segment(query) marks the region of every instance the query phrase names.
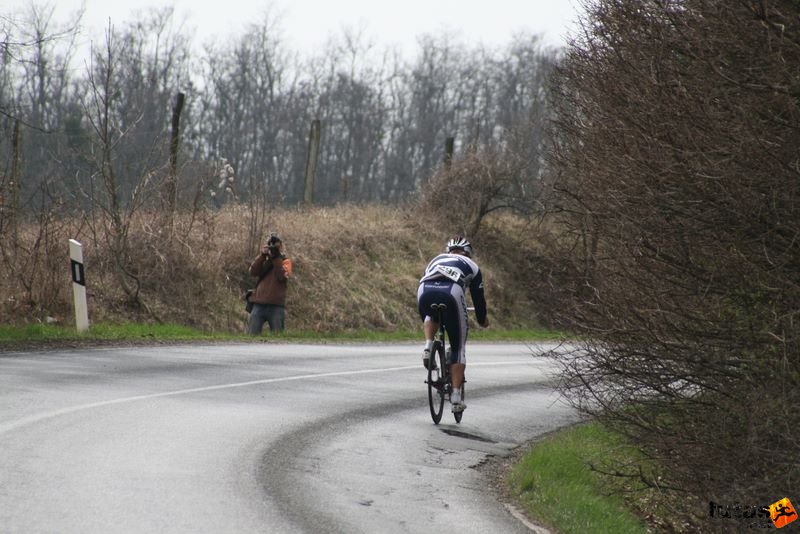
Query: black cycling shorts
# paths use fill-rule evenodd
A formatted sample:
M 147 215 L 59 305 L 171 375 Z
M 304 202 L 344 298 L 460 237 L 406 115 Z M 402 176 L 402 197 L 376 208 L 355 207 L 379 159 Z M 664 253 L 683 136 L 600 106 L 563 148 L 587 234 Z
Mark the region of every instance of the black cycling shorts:
M 465 363 L 465 348 L 468 332 L 467 307 L 463 288 L 458 284 L 450 281 L 440 280 L 423 282 L 419 285 L 417 297 L 419 314 L 423 321 L 430 320 L 433 316 L 431 304 L 445 304 L 447 308 L 444 322 L 452 353 L 450 363 Z

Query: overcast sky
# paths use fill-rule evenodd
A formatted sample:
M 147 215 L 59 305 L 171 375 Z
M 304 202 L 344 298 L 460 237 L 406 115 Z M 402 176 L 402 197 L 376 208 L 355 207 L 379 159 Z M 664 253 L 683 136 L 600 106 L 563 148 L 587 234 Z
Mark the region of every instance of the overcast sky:
M 52 0 L 56 6 L 57 20 L 64 20 L 84 3 L 86 11 L 83 21 L 92 36 L 101 38 L 110 18 L 113 24 L 122 24 L 136 17 L 137 11 L 156 6 L 174 6 L 177 21 L 185 20 L 187 27 L 194 28 L 195 44 L 199 45 L 210 39 L 234 36 L 250 23 L 262 21 L 269 6 L 278 19 L 286 41 L 292 48 L 302 53 L 310 53 L 343 28 L 360 29 L 369 40 L 379 45 L 398 45 L 408 56 L 416 50 L 416 39 L 420 34 L 447 31 L 453 33 L 465 43 L 483 43 L 490 46 L 507 44 L 514 33 L 521 31 L 542 35 L 546 45 L 560 46 L 565 43 L 565 37 L 574 30 L 580 0 L 406 0 L 389 2 L 384 0 L 215 0 L 176 0 L 168 1 L 140 0 Z M 20 7 L 29 5 L 29 0 L 5 0 L 2 4 Z

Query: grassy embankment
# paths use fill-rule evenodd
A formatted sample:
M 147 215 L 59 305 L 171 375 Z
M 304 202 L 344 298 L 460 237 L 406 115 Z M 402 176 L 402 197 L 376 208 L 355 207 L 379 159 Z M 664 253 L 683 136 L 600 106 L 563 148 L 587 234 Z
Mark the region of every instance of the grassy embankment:
M 416 306 L 417 281 L 429 258 L 442 251 L 447 238 L 458 229 L 439 230 L 419 217 L 415 210 L 376 206 L 340 206 L 333 208 L 285 208 L 254 214 L 244 206 L 231 206 L 223 210 L 175 219 L 171 232 L 152 215 L 140 214 L 131 221 L 127 242 L 129 249 L 124 255 L 110 249 L 107 238 L 98 239 L 83 220 L 66 219 L 47 228 L 23 227 L 14 253 L 0 257 L 0 324 L 19 326 L 45 324 L 72 326 L 72 299 L 67 242 L 71 237 L 83 243 L 90 320 L 91 324 L 185 325 L 208 334 L 244 333 L 247 319 L 240 295 L 256 281 L 246 272 L 261 243 L 273 229 L 282 235 L 286 251 L 295 266 L 287 302 L 287 329 L 321 335 L 365 331 L 391 335 L 398 331 L 415 332 L 419 327 Z M 536 303 L 537 292 L 523 274 L 536 247 L 535 225 L 527 220 L 497 216 L 482 226 L 480 235 L 474 237 L 476 256 L 484 274 L 493 330 L 537 329 L 543 324 Z
M 0 325 L 0 351 L 12 349 L 18 346 L 41 347 L 74 344 L 92 345 L 115 342 L 124 343 L 156 342 L 161 343 L 204 342 L 240 342 L 253 343 L 294 341 L 324 343 L 340 341 L 365 342 L 411 342 L 420 340 L 421 332 L 409 330 L 396 330 L 389 332 L 369 330 L 354 330 L 324 333 L 305 330 L 289 330 L 279 333 L 270 333 L 256 338 L 240 332 L 207 332 L 181 325 L 156 325 L 131 323 L 119 324 L 100 323 L 92 325 L 86 333 L 78 333 L 74 326 L 33 324 L 21 326 Z M 518 329 L 508 330 L 474 330 L 471 336 L 473 341 L 512 341 L 528 342 L 560 338 L 562 334 L 545 329 Z

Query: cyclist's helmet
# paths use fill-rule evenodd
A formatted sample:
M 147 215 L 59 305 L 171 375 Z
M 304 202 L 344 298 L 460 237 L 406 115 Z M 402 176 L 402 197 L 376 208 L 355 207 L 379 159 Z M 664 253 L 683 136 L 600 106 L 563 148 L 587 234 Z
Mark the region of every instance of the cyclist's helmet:
M 450 252 L 455 249 L 463 250 L 464 254 L 468 257 L 471 257 L 473 252 L 471 244 L 467 239 L 462 236 L 458 235 L 450 239 L 447 244 L 446 251 Z

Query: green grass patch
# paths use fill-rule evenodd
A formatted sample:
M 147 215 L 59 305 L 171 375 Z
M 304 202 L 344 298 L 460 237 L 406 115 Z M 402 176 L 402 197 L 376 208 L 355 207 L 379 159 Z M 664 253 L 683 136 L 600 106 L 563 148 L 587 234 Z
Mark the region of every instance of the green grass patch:
M 510 330 L 503 329 L 470 327 L 469 338 L 470 341 L 505 341 L 526 342 L 549 341 L 558 341 L 567 340 L 569 337 L 566 333 L 562 332 L 543 329 L 523 328 Z
M 508 474 L 508 481 L 513 492 L 532 517 L 557 532 L 582 534 L 601 533 L 630 534 L 647 533 L 646 525 L 630 510 L 635 509 L 633 500 L 639 498 L 636 491 L 628 486 L 631 480 L 602 474 L 591 469 L 590 465 L 608 466 L 615 463 L 628 464 L 641 460 L 636 450 L 630 446 L 619 436 L 610 432 L 596 422 L 569 428 L 556 433 L 535 445 Z
M 418 341 L 422 343 L 423 336 L 421 330 L 415 331 L 404 329 L 389 331 L 362 329 L 345 331 L 323 332 L 290 329 L 280 333 L 265 332 L 260 336 L 255 338 L 245 333 L 217 332 L 203 331 L 186 326 L 169 324 L 101 324 L 92 324 L 87 332 L 78 333 L 74 327 L 41 324 L 21 326 L 0 325 L 0 346 L 21 343 L 46 343 L 90 341 L 140 342 L 150 340 L 154 342 L 207 341 L 285 341 L 330 342 L 407 342 Z M 483 330 L 473 329 L 470 339 L 480 341 L 505 341 L 530 342 L 559 339 L 560 333 L 541 330 L 495 330 L 489 329 Z
M 201 331 L 187 326 L 171 324 L 149 325 L 128 323 L 120 325 L 100 324 L 94 325 L 85 333 L 79 335 L 84 338 L 95 338 L 103 340 L 119 340 L 123 341 L 127 339 L 134 340 L 150 339 L 161 340 L 227 340 L 240 338 L 243 334 L 234 334 L 226 332 L 213 332 Z
M 92 325 L 87 332 L 80 333 L 74 328 L 56 325 L 36 325 L 16 326 L 0 325 L 0 344 L 29 343 L 41 342 L 46 343 L 89 341 L 127 341 L 136 342 L 149 340 L 156 341 L 234 340 L 244 336 L 235 334 L 202 332 L 182 325 L 147 325 L 130 323 L 117 325 L 105 324 Z
M 74 328 L 71 332 L 62 327 L 52 325 L 34 324 L 33 325 L 17 326 L 0 325 L 0 341 L 9 341 L 7 342 L 34 340 L 52 340 L 73 338 L 78 335 Z

